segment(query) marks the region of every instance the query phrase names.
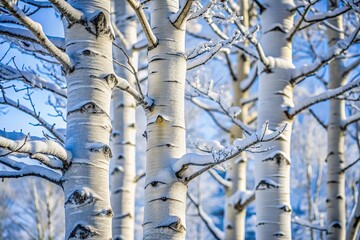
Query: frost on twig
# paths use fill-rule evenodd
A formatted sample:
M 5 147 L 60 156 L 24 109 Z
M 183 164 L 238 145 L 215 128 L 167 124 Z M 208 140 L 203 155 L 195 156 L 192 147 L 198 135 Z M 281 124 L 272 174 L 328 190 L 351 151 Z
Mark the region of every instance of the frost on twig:
M 200 44 L 200 45 L 195 48 L 191 49 L 187 54 L 187 58 L 188 60 L 187 65 L 187 69 L 190 70 L 195 68 L 204 64 L 211 59 L 221 50 L 227 51 L 229 51 L 223 48 L 228 47 L 230 47 L 240 41 L 243 41 L 243 37 L 241 35 L 239 31 L 234 31 L 234 34 L 229 38 L 225 40 L 217 41 L 212 41 L 205 43 Z
M 194 153 L 190 153 L 186 154 L 175 162 L 172 166 L 173 171 L 175 172 L 178 178 L 182 179 L 187 182 L 195 178 L 211 168 L 227 161 L 233 158 L 243 151 L 258 143 L 271 141 L 279 136 L 285 129 L 286 125 L 274 131 L 269 131 L 268 127 L 268 123 L 265 123 L 262 128 L 262 129 L 243 139 L 236 139 L 231 146 L 225 147 L 219 150 L 214 150 L 209 154 L 203 155 Z

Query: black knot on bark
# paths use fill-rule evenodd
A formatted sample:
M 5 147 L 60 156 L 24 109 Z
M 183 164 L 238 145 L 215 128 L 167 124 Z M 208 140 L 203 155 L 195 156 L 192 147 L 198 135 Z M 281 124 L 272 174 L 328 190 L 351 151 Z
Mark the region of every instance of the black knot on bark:
M 79 224 L 71 231 L 71 232 L 68 238 L 69 239 L 73 238 L 78 239 L 87 239 L 91 238 L 95 236 L 99 236 L 100 235 L 96 232 L 92 230 L 90 226 L 86 226 Z
M 90 192 L 83 189 L 79 189 L 77 190 L 76 190 L 70 195 L 65 203 L 66 204 L 78 205 L 88 204 L 96 202 L 96 200 Z
M 110 30 L 108 30 L 108 26 L 105 14 L 103 12 L 99 12 L 96 16 L 91 19 L 90 22 L 94 25 L 95 29 L 95 35 L 98 36 L 102 33 L 105 33 Z
M 109 85 L 111 89 L 113 89 L 117 86 L 118 82 L 117 78 L 114 74 L 110 74 L 106 76 L 105 79 L 108 84 Z

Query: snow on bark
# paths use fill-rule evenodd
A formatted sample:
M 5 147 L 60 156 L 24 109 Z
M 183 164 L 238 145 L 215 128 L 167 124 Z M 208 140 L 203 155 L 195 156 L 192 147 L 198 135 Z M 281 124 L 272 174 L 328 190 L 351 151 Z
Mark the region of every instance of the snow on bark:
M 154 105 L 151 111 L 147 111 L 147 150 L 145 192 L 143 233 L 144 239 L 185 239 L 186 223 L 185 217 L 187 185 L 176 177 L 171 168 L 173 163 L 184 155 L 186 150 L 185 136 L 184 101 L 186 67 L 185 42 L 185 30 L 177 29 L 168 18 L 179 10 L 179 0 L 156 0 L 150 2 L 151 18 L 151 26 L 158 43 L 149 49 L 148 56 L 149 61 L 148 72 L 148 96 L 154 100 Z
M 345 185 L 345 174 L 342 170 L 344 167 L 344 150 L 345 143 L 344 132 L 342 128 L 342 122 L 345 117 L 345 102 L 342 100 L 330 99 L 328 131 L 327 162 L 327 182 L 326 187 L 327 191 L 326 195 L 327 217 L 327 239 L 345 239 L 346 229 Z M 341 59 L 336 59 L 331 62 L 329 67 L 330 71 L 330 80 L 328 85 L 329 89 L 341 87 L 347 79 L 342 76 L 343 64 Z M 331 25 L 339 29 L 342 32 L 335 31 L 329 28 L 328 31 L 328 45 L 331 47 L 334 43 L 334 39 L 339 40 L 344 39 L 343 28 L 343 21 L 341 16 L 336 17 L 336 18 L 329 20 Z M 329 6 L 329 10 L 334 11 L 338 6 L 338 1 L 330 1 Z
M 136 141 L 136 130 L 135 113 L 136 103 L 133 97 L 126 92 L 116 89 L 113 94 L 112 104 L 113 114 L 112 120 L 113 124 L 112 143 L 113 154 L 111 172 L 110 176 L 111 180 L 111 202 L 114 213 L 114 217 L 112 223 L 112 229 L 113 239 L 134 239 L 135 212 L 136 162 L 136 151 L 135 147 Z M 134 11 L 128 3 L 124 0 L 116 0 L 114 3 L 115 19 L 116 27 L 126 39 L 125 51 L 136 71 L 137 67 L 137 61 L 138 55 L 136 51 L 132 51 L 132 46 L 137 42 L 137 24 Z M 124 68 L 120 67 L 117 71 L 118 75 L 126 80 L 129 85 L 136 83 L 134 75 Z M 114 54 L 115 59 L 129 68 L 126 57 L 121 51 L 116 51 Z
M 65 225 L 66 239 L 111 239 L 111 223 L 112 211 L 110 206 L 109 185 L 109 162 L 111 155 L 109 141 L 111 129 L 110 114 L 110 100 L 112 91 L 115 84 L 107 81 L 106 76 L 113 73 L 112 48 L 113 35 L 110 24 L 110 1 L 84 0 L 68 0 L 69 4 L 83 14 L 83 20 L 77 22 L 65 23 L 65 30 L 66 52 L 72 59 L 74 69 L 66 72 L 68 109 L 66 139 L 65 147 L 71 156 L 71 165 L 64 175 L 62 185 L 66 196 L 65 211 Z
M 269 121 L 269 129 L 275 129 L 280 126 L 286 124 L 288 125 L 284 132 L 272 142 L 262 144 L 266 147 L 271 148 L 269 151 L 255 154 L 255 164 L 256 168 L 255 175 L 256 195 L 256 238 L 261 240 L 270 238 L 275 239 L 291 239 L 291 224 L 290 189 L 290 142 L 292 122 L 283 111 L 284 106 L 293 106 L 293 89 L 289 81 L 291 76 L 291 72 L 294 67 L 292 61 L 292 48 L 291 43 L 287 39 L 287 34 L 293 26 L 293 15 L 290 10 L 295 6 L 293 0 L 270 1 L 269 0 L 261 2 L 267 9 L 261 13 L 260 19 L 262 26 L 263 35 L 261 41 L 264 52 L 268 60 L 268 66 L 263 66 L 260 62 L 259 69 L 259 75 L 258 124 L 258 128 L 264 121 Z

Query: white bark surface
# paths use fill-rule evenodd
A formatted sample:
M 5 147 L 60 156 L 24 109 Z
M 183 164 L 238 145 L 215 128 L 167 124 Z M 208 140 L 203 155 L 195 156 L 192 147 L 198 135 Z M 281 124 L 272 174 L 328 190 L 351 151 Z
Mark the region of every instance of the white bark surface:
M 66 52 L 71 57 L 74 64 L 72 71 L 68 71 L 66 76 L 68 89 L 68 97 L 66 143 L 66 148 L 71 165 L 65 173 L 62 184 L 65 194 L 65 239 L 111 239 L 111 219 L 113 214 L 110 206 L 109 185 L 109 161 L 111 157 L 111 151 L 109 145 L 109 141 L 111 129 L 110 114 L 110 100 L 112 91 L 116 84 L 107 76 L 113 73 L 112 56 L 112 44 L 113 36 L 110 26 L 110 1 L 86 0 L 71 0 L 67 3 L 82 12 L 84 20 L 65 25 Z
M 291 71 L 294 67 L 292 63 L 292 49 L 291 42 L 287 41 L 286 37 L 288 32 L 293 26 L 293 15 L 289 10 L 295 6 L 293 0 L 286 0 L 272 1 L 268 0 L 261 3 L 267 8 L 260 16 L 263 34 L 261 42 L 268 64 L 269 69 L 260 64 L 259 69 L 260 78 L 259 83 L 258 118 L 257 120 L 259 128 L 265 121 L 269 121 L 269 129 L 272 130 L 287 123 L 287 127 L 277 139 L 268 143 L 263 143 L 263 147 L 274 147 L 270 150 L 262 153 L 256 154 L 255 164 L 256 208 L 256 238 L 260 240 L 267 239 L 291 239 L 291 224 L 290 187 L 290 141 L 292 124 L 292 120 L 287 117 L 283 110 L 284 106 L 293 106 L 293 89 L 289 82 L 291 75 Z
M 154 106 L 152 110 L 147 112 L 147 152 L 144 209 L 143 239 L 185 239 L 186 228 L 185 223 L 186 195 L 187 186 L 177 178 L 171 167 L 173 163 L 184 155 L 186 150 L 185 135 L 184 106 L 184 92 L 186 68 L 185 47 L 185 31 L 176 28 L 169 20 L 170 15 L 176 13 L 179 9 L 179 2 L 175 0 L 156 0 L 151 2 L 151 24 L 158 43 L 148 51 L 148 59 L 149 63 L 148 70 L 148 96 L 154 100 Z
M 327 182 L 326 187 L 327 191 L 326 195 L 327 217 L 327 229 L 326 238 L 329 239 L 336 240 L 345 239 L 346 229 L 345 187 L 345 174 L 342 170 L 344 167 L 344 152 L 345 143 L 344 132 L 342 129 L 342 122 L 345 117 L 345 102 L 342 100 L 331 99 L 329 109 L 328 137 L 327 156 Z M 342 74 L 344 66 L 341 59 L 336 59 L 329 64 L 330 76 L 329 89 L 332 89 L 340 87 L 345 84 L 346 78 Z M 344 34 L 329 28 L 328 31 L 328 43 L 329 47 L 341 39 L 344 39 Z M 335 17 L 337 18 L 329 20 L 330 24 L 340 31 L 343 31 L 343 25 L 342 16 Z M 329 1 L 329 10 L 332 11 L 338 7 L 338 1 Z
M 111 202 L 114 215 L 112 223 L 112 229 L 113 239 L 134 239 L 135 210 L 136 164 L 135 148 L 136 140 L 136 132 L 135 113 L 136 103 L 134 98 L 129 94 L 118 89 L 116 89 L 113 94 L 112 104 L 113 114 L 112 151 L 113 149 L 112 167 L 110 172 L 111 180 Z M 127 45 L 123 46 L 125 51 L 135 68 L 137 67 L 137 62 L 138 54 L 132 50 L 132 46 L 137 42 L 137 25 L 135 13 L 129 4 L 124 0 L 114 0 L 115 22 L 116 26 L 125 38 Z M 120 67 L 117 72 L 120 77 L 122 77 L 131 83 L 135 82 L 135 76 L 124 68 Z M 115 51 L 115 59 L 129 68 L 126 57 L 121 51 Z

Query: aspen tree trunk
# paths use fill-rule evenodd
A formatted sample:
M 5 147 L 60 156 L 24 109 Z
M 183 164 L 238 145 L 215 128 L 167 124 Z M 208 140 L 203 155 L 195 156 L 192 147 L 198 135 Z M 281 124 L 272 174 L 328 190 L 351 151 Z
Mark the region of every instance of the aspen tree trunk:
M 256 239 L 260 240 L 265 239 L 291 239 L 291 223 L 290 188 L 290 144 L 292 121 L 284 112 L 284 107 L 293 106 L 293 89 L 289 82 L 291 71 L 294 67 L 292 63 L 292 47 L 291 42 L 287 40 L 287 33 L 293 26 L 293 15 L 290 11 L 294 6 L 293 0 L 282 0 L 274 1 L 266 0 L 261 3 L 266 6 L 266 10 L 261 13 L 262 35 L 261 43 L 265 53 L 269 61 L 269 66 L 267 67 L 260 63 L 259 70 L 260 77 L 259 82 L 258 119 L 257 125 L 259 129 L 265 121 L 269 121 L 269 129 L 273 130 L 287 123 L 287 129 L 277 138 L 270 142 L 261 144 L 264 148 L 269 147 L 268 151 L 256 154 L 255 180 L 256 188 L 256 212 L 257 216 L 256 231 Z
M 31 189 L 33 197 L 34 210 L 36 227 L 36 234 L 38 238 L 38 240 L 44 240 L 44 230 L 42 224 L 41 215 L 40 202 L 38 190 L 34 181 L 31 181 Z
M 236 209 L 226 200 L 224 228 L 226 240 L 238 240 L 245 239 L 245 226 L 246 208 L 239 210 Z M 242 152 L 239 157 L 235 161 L 235 163 L 230 170 L 227 179 L 232 182 L 231 188 L 227 189 L 226 194 L 227 200 L 238 191 L 246 191 L 246 181 L 247 159 L 245 152 Z M 248 94 L 247 90 L 243 91 L 240 87 L 240 82 L 244 80 L 249 76 L 250 66 L 250 59 L 244 53 L 240 53 L 238 57 L 237 80 L 233 81 L 233 106 L 239 106 L 242 99 L 248 98 Z M 246 29 L 249 27 L 249 11 L 248 0 L 239 0 L 240 10 L 240 14 L 243 18 L 242 23 Z M 234 125 L 231 129 L 230 134 L 230 138 L 231 142 L 238 138 L 243 138 L 245 137 L 242 130 L 238 127 Z M 246 105 L 241 107 L 241 111 L 238 117 L 242 122 L 247 123 L 248 111 L 248 105 Z M 244 42 L 244 46 L 248 46 L 248 42 Z
M 345 239 L 346 229 L 346 223 L 345 192 L 345 175 L 342 170 L 344 167 L 344 148 L 345 144 L 344 139 L 344 133 L 341 127 L 341 123 L 345 116 L 345 105 L 343 100 L 330 99 L 330 104 L 329 115 L 328 134 L 327 177 L 327 195 L 326 199 L 327 211 L 327 239 L 340 240 Z M 329 64 L 330 74 L 330 81 L 328 87 L 331 89 L 339 87 L 345 83 L 346 77 L 342 76 L 343 64 L 340 59 L 336 59 Z M 344 38 L 343 32 L 343 23 L 341 15 L 328 21 L 339 31 L 336 31 L 328 28 L 328 43 L 329 47 L 336 43 L 339 40 Z M 329 0 L 329 11 L 335 10 L 338 6 L 338 0 Z
M 144 209 L 144 239 L 185 239 L 186 228 L 185 223 L 185 217 L 187 185 L 178 179 L 171 167 L 175 160 L 183 156 L 186 151 L 184 111 L 184 91 L 186 70 L 185 43 L 185 30 L 176 28 L 170 21 L 169 16 L 179 10 L 179 0 L 153 0 L 151 4 L 151 26 L 158 42 L 148 53 L 149 70 L 148 75 L 148 96 L 154 100 L 154 106 L 152 110 L 147 112 L 147 152 Z
M 112 211 L 110 206 L 109 185 L 109 161 L 111 157 L 111 151 L 109 145 L 109 139 L 111 130 L 110 113 L 110 102 L 112 90 L 115 85 L 113 74 L 112 47 L 113 35 L 110 25 L 110 0 L 71 0 L 67 2 L 84 14 L 84 20 L 64 26 L 65 31 L 66 51 L 73 61 L 74 69 L 66 73 L 67 85 L 67 99 L 68 103 L 67 114 L 66 149 L 71 163 L 63 178 L 63 187 L 65 194 L 65 239 L 111 239 L 111 227 Z
M 113 113 L 113 122 L 112 145 L 113 154 L 111 176 L 111 202 L 114 215 L 112 223 L 113 239 L 134 239 L 135 196 L 136 160 L 135 156 L 136 152 L 135 144 L 136 140 L 135 113 L 136 103 L 133 97 L 129 94 L 118 89 L 114 89 L 112 105 Z M 137 62 L 138 54 L 131 50 L 133 45 L 137 40 L 137 27 L 136 16 L 130 5 L 124 0 L 116 0 L 114 3 L 115 17 L 116 25 L 126 39 L 129 46 L 124 46 L 126 51 L 134 66 L 137 67 Z M 131 82 L 135 81 L 134 75 L 123 67 L 120 67 L 117 72 L 117 75 Z M 125 55 L 119 51 L 115 51 L 115 59 L 130 68 Z

